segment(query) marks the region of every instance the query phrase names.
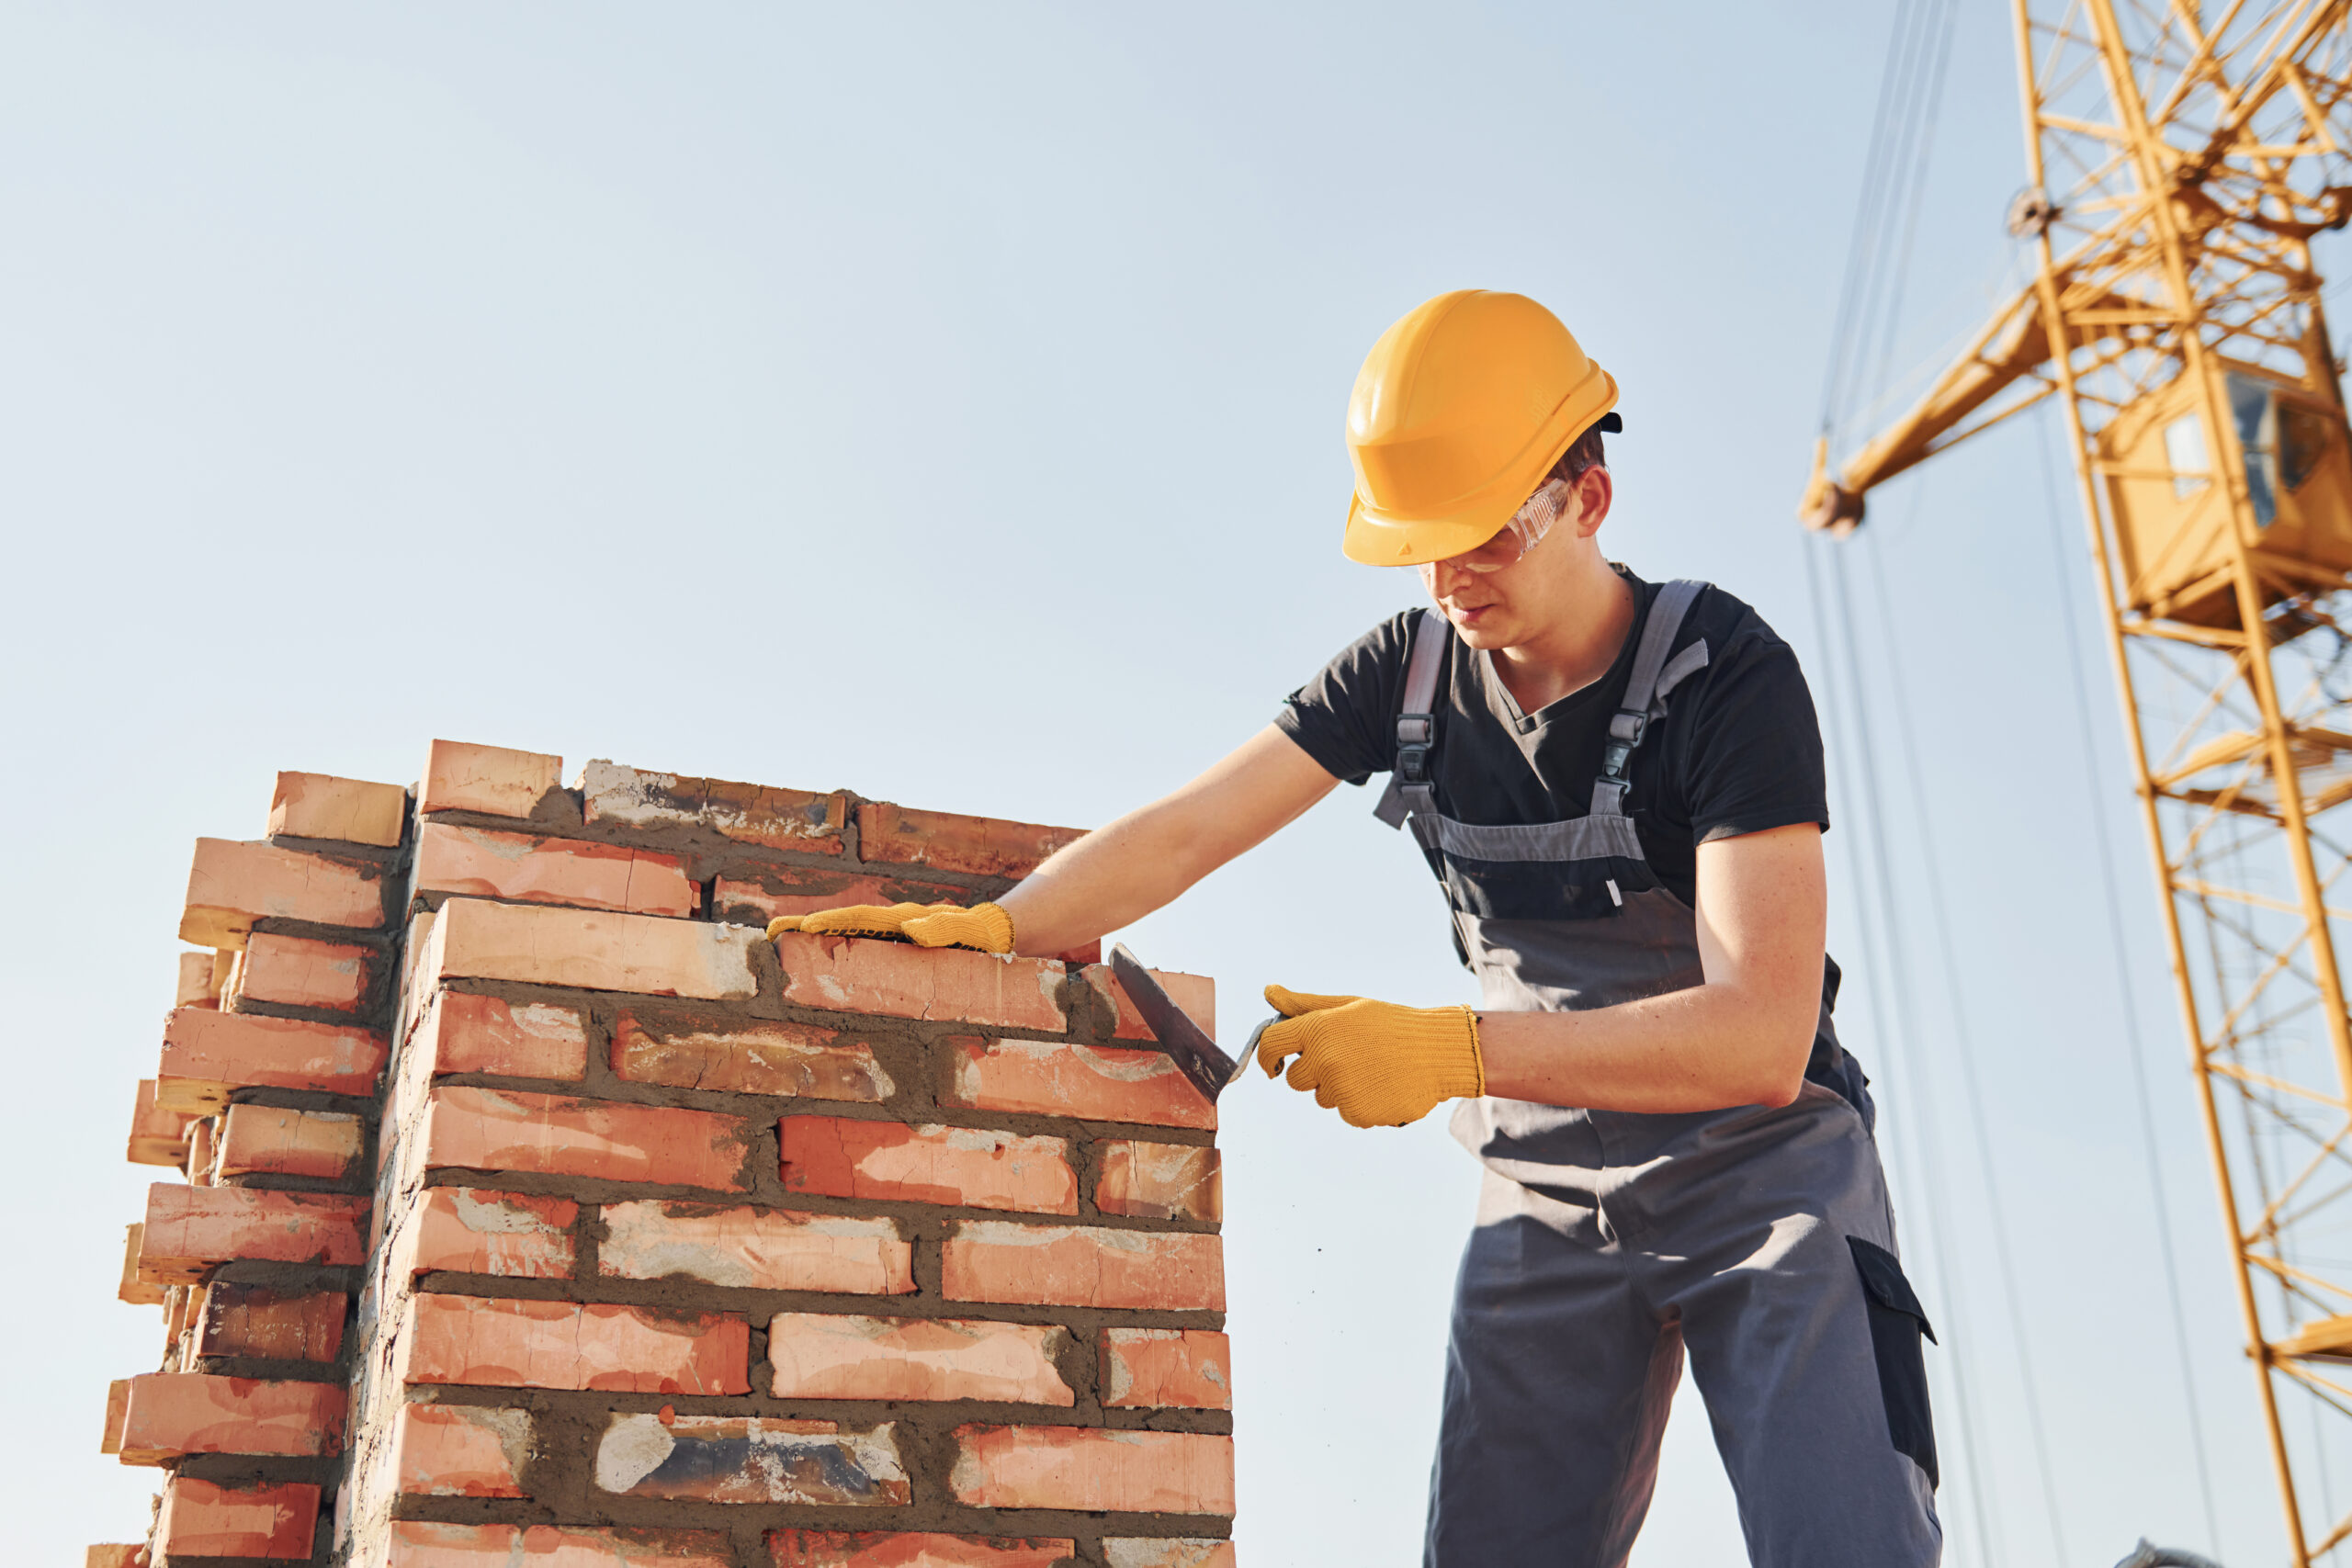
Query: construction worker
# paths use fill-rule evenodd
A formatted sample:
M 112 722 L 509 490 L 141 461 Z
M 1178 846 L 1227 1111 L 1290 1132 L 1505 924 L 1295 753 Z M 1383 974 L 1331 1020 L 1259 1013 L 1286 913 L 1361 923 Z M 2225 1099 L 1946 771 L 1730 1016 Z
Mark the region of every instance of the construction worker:
M 1736 1495 L 1751 1562 L 1772 1568 L 1908 1568 L 1939 1561 L 1936 1464 L 1920 1344 L 1929 1326 L 1900 1268 L 1863 1077 L 1830 1023 L 1838 973 L 1824 956 L 1826 786 L 1817 722 L 1794 654 L 1746 604 L 1710 585 L 1646 582 L 1604 558 L 1597 539 L 1614 494 L 1602 434 L 1619 430 L 1616 385 L 1548 310 L 1521 295 L 1462 290 L 1423 303 L 1379 338 L 1355 382 L 1347 431 L 1357 481 L 1342 548 L 1356 562 L 1417 568 L 1435 608 L 1394 615 L 1338 654 L 1259 734 L 1177 792 L 1069 845 L 994 905 L 855 907 L 777 922 L 783 928 L 1035 954 L 1065 953 L 1159 908 L 1349 782 L 1390 774 L 1379 815 L 1411 830 L 1445 890 L 1460 956 L 1481 982 L 1481 1007 L 1420 1008 L 1271 987 L 1261 1062 L 1357 1127 L 1405 1125 L 1453 1099 L 1453 1132 L 1487 1168 L 1457 1283 L 1423 1560 L 1441 1568 L 1579 1568 L 1624 1562 L 1651 1498 L 1661 1436 L 1687 1349 Z

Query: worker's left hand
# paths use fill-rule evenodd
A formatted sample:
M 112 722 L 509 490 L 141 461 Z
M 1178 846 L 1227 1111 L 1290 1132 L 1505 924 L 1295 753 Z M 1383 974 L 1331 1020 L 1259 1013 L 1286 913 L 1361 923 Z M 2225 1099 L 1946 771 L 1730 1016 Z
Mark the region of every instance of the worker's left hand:
M 1290 1060 L 1287 1080 L 1293 1089 L 1314 1091 L 1318 1104 L 1337 1111 L 1354 1126 L 1404 1125 L 1419 1120 L 1442 1100 L 1483 1094 L 1484 1074 L 1474 1014 L 1469 1008 L 1414 1009 L 1356 997 L 1309 995 L 1270 985 L 1263 994 L 1283 1019 L 1265 1028 L 1258 1041 L 1258 1058 L 1272 1077 Z
M 1011 953 L 1015 942 L 1012 918 L 996 904 L 986 902 L 967 908 L 948 904 L 920 905 L 909 902 L 889 906 L 848 906 L 799 916 L 781 916 L 771 921 L 765 933 L 771 942 L 784 932 L 797 931 L 811 935 L 901 937 L 924 947 L 962 947 L 996 954 Z

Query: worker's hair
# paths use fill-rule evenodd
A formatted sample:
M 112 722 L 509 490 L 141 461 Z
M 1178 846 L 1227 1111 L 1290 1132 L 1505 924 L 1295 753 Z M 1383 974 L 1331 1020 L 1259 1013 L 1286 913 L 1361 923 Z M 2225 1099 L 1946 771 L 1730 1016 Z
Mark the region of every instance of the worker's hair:
M 1597 423 L 1583 433 L 1562 455 L 1546 475 L 1546 479 L 1558 479 L 1573 485 L 1587 469 L 1596 467 L 1607 468 L 1602 430 Z

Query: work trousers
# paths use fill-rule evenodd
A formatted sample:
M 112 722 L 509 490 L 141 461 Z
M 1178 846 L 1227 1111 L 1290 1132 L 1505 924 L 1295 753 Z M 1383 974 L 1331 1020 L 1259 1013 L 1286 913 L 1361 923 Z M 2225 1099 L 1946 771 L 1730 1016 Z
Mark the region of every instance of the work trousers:
M 1751 1562 L 1760 1568 L 1933 1568 L 1941 1552 L 1919 1335 L 1927 1325 L 1894 1259 L 1893 1221 L 1873 1140 L 1861 1114 L 1838 1096 L 1810 1083 L 1792 1106 L 1683 1116 L 1580 1112 L 1574 1127 L 1548 1132 L 1541 1164 L 1495 1148 L 1457 1284 L 1425 1546 L 1424 1568 L 1615 1568 L 1625 1562 L 1652 1497 L 1663 1430 L 1687 1352 L 1736 1495 Z

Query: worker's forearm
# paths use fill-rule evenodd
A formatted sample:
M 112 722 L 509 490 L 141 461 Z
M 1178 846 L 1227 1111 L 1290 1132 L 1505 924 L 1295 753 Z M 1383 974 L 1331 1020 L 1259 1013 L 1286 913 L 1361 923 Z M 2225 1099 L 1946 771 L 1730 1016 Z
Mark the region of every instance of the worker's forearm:
M 1488 1095 L 1547 1104 L 1656 1113 L 1709 1111 L 1750 1104 L 1781 1105 L 1796 1098 L 1818 1016 L 1781 999 L 1769 1001 L 1733 983 L 1712 983 L 1662 996 L 1590 1010 L 1546 1012 L 1478 1011 L 1478 1032 Z
M 1070 951 L 1138 919 L 1173 900 L 1222 862 L 1204 859 L 1198 836 L 1186 830 L 1181 815 L 1162 801 L 1133 812 L 1065 847 L 997 902 L 1013 920 L 1016 952 L 1038 957 Z

